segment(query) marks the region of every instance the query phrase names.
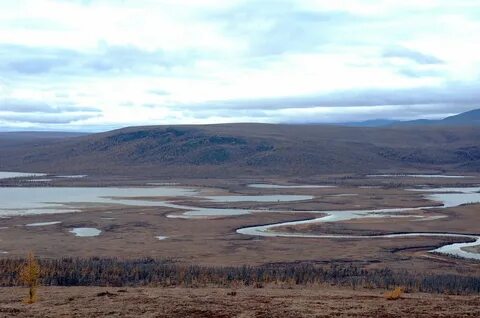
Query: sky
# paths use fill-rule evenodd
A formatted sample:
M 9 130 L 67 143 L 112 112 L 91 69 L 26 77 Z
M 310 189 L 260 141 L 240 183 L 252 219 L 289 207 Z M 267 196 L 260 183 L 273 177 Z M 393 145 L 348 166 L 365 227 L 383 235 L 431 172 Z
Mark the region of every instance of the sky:
M 14 0 L 0 0 L 0 130 L 48 130 L 99 131 L 126 126 L 147 125 L 228 123 L 232 122 L 315 123 L 357 121 L 380 118 L 405 120 L 421 118 L 440 118 L 480 107 L 480 2 L 475 0 L 302 0 L 254 1 L 232 0 Z

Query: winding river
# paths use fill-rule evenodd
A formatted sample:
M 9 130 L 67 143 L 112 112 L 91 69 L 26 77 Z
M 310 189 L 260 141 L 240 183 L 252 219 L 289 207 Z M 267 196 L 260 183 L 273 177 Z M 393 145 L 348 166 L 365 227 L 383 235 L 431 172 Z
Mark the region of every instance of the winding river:
M 320 211 L 326 216 L 304 220 L 279 223 L 248 227 L 237 229 L 237 233 L 245 235 L 271 237 L 323 238 L 359 239 L 398 238 L 425 236 L 436 237 L 455 237 L 468 239 L 470 242 L 449 244 L 430 251 L 465 258 L 480 260 L 480 254 L 467 251 L 464 248 L 480 245 L 480 236 L 455 233 L 420 232 L 378 235 L 346 235 L 324 234 L 312 234 L 297 232 L 283 232 L 274 229 L 281 227 L 320 223 L 344 221 L 363 218 L 398 217 L 398 215 L 391 215 L 392 213 L 439 208 L 446 208 L 459 206 L 465 204 L 480 202 L 480 187 L 472 187 L 470 188 L 441 188 L 419 189 L 412 189 L 409 191 L 421 191 L 431 193 L 426 196 L 428 199 L 442 203 L 442 206 L 431 206 L 411 208 L 399 208 L 367 210 L 331 211 Z M 423 216 L 409 216 L 407 217 L 415 217 L 428 219 Z
M 203 200 L 215 203 L 256 202 L 283 202 L 306 201 L 313 199 L 312 195 L 291 195 L 285 194 L 263 195 L 221 195 L 211 196 L 201 195 L 199 191 L 191 188 L 170 186 L 157 186 L 155 187 L 17 187 L 0 187 L 0 217 L 7 217 L 20 215 L 77 212 L 87 207 L 104 205 L 154 206 L 172 208 L 181 211 L 166 216 L 170 218 L 183 218 L 187 219 L 225 217 L 256 213 L 304 213 L 319 214 L 323 216 L 304 220 L 247 227 L 237 229 L 237 233 L 245 235 L 270 237 L 311 238 L 371 239 L 412 237 L 413 236 L 452 237 L 463 238 L 468 242 L 445 245 L 432 251 L 439 253 L 480 260 L 480 253 L 473 253 L 464 248 L 480 245 L 480 236 L 446 232 L 442 233 L 426 232 L 377 235 L 353 235 L 315 234 L 296 232 L 286 232 L 278 230 L 279 227 L 318 223 L 345 221 L 356 219 L 369 218 L 404 217 L 415 218 L 419 221 L 430 221 L 443 216 L 403 215 L 399 213 L 442 208 L 456 207 L 464 204 L 480 202 L 480 187 L 454 188 L 406 189 L 410 191 L 420 191 L 428 199 L 442 205 L 437 205 L 409 208 L 396 208 L 361 210 L 307 211 L 202 207 L 177 204 L 168 198 L 181 197 L 188 199 Z M 320 188 L 333 186 L 303 185 L 285 185 L 251 184 L 251 188 L 287 189 L 294 188 Z M 23 177 L 30 177 L 36 174 L 8 173 L 0 173 L 0 178 Z M 45 225 L 42 223 L 28 225 L 33 226 Z M 158 199 L 165 196 L 164 200 Z

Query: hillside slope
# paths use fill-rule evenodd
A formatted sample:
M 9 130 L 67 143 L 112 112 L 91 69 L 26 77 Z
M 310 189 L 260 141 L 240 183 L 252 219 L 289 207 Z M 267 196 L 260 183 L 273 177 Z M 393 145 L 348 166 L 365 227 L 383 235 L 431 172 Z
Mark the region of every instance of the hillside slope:
M 475 125 L 480 125 L 480 109 L 477 109 L 466 112 L 460 114 L 444 118 L 441 122 L 449 124 L 454 124 Z
M 438 169 L 478 171 L 480 167 L 480 128 L 470 127 L 441 127 L 389 128 L 343 127 L 317 125 L 222 124 L 224 125 L 131 127 L 103 133 L 32 144 L 19 142 L 13 146 L 3 147 L 0 153 L 0 170 L 12 170 L 50 172 L 100 174 L 120 174 L 146 176 L 225 177 L 259 175 L 303 175 L 350 172 L 370 172 L 385 169 Z

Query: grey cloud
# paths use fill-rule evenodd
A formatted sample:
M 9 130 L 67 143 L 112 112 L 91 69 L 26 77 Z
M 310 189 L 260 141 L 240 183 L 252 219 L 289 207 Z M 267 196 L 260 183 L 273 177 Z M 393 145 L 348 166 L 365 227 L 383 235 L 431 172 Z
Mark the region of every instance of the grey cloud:
M 33 125 L 38 124 L 50 124 L 54 125 L 74 123 L 78 121 L 101 116 L 101 110 L 92 107 L 88 107 L 73 105 L 66 105 L 56 106 L 46 103 L 35 101 L 23 100 L 0 100 L 0 121 L 4 122 L 4 125 L 12 125 L 16 123 L 29 124 Z
M 443 64 L 444 62 L 436 57 L 432 55 L 425 54 L 421 52 L 402 47 L 392 47 L 384 50 L 382 56 L 386 58 L 401 58 L 410 60 L 415 62 L 419 64 Z
M 230 36 L 240 37 L 249 43 L 252 54 L 260 56 L 281 54 L 287 52 L 310 51 L 325 45 L 338 42 L 342 35 L 341 31 L 355 23 L 360 18 L 344 12 L 317 12 L 301 10 L 293 1 L 263 1 L 261 2 L 247 2 L 233 8 L 220 12 L 209 14 L 206 18 L 216 20 L 222 24 L 225 32 Z
M 54 31 L 60 29 L 67 30 L 70 28 L 63 23 L 49 19 L 41 18 L 27 17 L 29 18 L 21 18 L 17 17 L 16 19 L 7 21 L 5 23 L 10 26 L 15 28 L 22 29 L 48 30 L 50 31 L 52 30 Z
M 80 106 L 70 105 L 53 106 L 49 104 L 35 101 L 9 100 L 0 100 L 0 111 L 6 112 L 23 113 L 32 113 L 36 112 L 47 113 L 53 113 L 55 114 L 67 112 L 100 112 L 100 110 L 96 108 Z
M 166 90 L 160 89 L 152 89 L 154 90 L 149 90 L 149 93 L 156 95 L 162 96 L 166 96 L 171 94 Z
M 58 110 L 47 104 L 35 102 L 7 101 L 0 101 L 0 111 L 6 111 L 20 113 L 38 112 L 47 113 L 54 113 L 58 112 Z
M 0 47 L 0 70 L 4 73 L 14 73 L 31 75 L 48 73 L 57 68 L 63 68 L 69 65 L 76 58 L 78 58 L 79 54 L 72 50 L 52 48 L 32 47 L 17 45 L 2 44 Z
M 445 73 L 439 70 L 431 69 L 422 69 L 406 68 L 402 68 L 398 70 L 399 73 L 405 76 L 414 78 L 429 77 L 441 77 L 445 75 Z
M 130 70 L 136 67 L 148 66 L 146 67 L 156 66 L 168 68 L 181 64 L 186 64 L 190 60 L 181 54 L 175 55 L 159 50 L 150 52 L 139 49 L 133 46 L 104 46 L 99 52 L 87 58 L 85 65 L 97 71 L 103 71 L 120 70 L 118 71 Z
M 370 89 L 341 91 L 325 94 L 276 98 L 250 99 L 244 99 L 224 101 L 211 101 L 197 104 L 179 105 L 179 107 L 195 109 L 245 109 L 268 110 L 295 108 L 332 107 L 350 107 L 354 106 L 363 107 L 397 105 L 449 105 L 456 106 L 475 105 L 480 106 L 480 83 L 467 84 L 461 83 L 450 83 L 446 85 L 438 87 L 421 87 L 405 89 Z
M 189 118 L 189 117 L 197 119 L 205 119 L 217 117 L 232 118 L 250 118 L 261 119 L 267 121 L 272 117 L 272 114 L 267 111 L 263 110 L 255 110 L 233 109 L 198 109 L 194 111 L 182 111 L 184 117 Z
M 42 124 L 68 124 L 87 119 L 91 118 L 98 117 L 98 114 L 75 114 L 71 113 L 55 114 L 40 114 L 36 113 L 32 114 L 31 113 L 27 114 L 0 114 L 0 119 L 8 123 L 19 123 Z
M 395 46 L 419 34 L 430 34 L 435 28 L 442 27 L 440 19 L 432 21 L 432 16 L 445 14 L 445 8 L 428 11 L 420 7 L 401 10 L 393 14 L 365 16 L 352 10 L 334 11 L 328 10 L 324 11 L 304 9 L 298 2 L 291 0 L 282 0 L 278 1 L 269 0 L 265 1 L 245 1 L 236 6 L 218 11 L 213 10 L 206 15 L 207 21 L 215 21 L 220 24 L 227 36 L 236 38 L 248 44 L 250 48 L 250 54 L 254 56 L 275 55 L 291 52 L 313 52 L 334 47 L 347 47 L 351 49 L 356 46 L 368 46 L 375 47 L 392 46 L 384 52 L 385 57 L 399 57 L 409 59 L 420 64 L 439 64 L 444 62 L 437 57 L 401 47 Z M 465 14 L 465 10 L 459 10 L 460 14 Z M 452 6 L 447 13 L 456 7 Z
M 46 73 L 52 70 L 53 68 L 62 66 L 68 63 L 63 59 L 56 59 L 36 58 L 31 59 L 27 59 L 17 60 L 10 63 L 8 65 L 11 69 L 19 73 L 28 74 L 37 74 Z
M 85 52 L 63 49 L 24 46 L 16 45 L 0 45 L 0 72 L 6 75 L 14 74 L 27 75 L 40 75 L 52 73 L 56 75 L 84 75 L 116 73 L 138 73 L 144 75 L 160 71 L 169 72 L 174 67 L 191 65 L 197 59 L 203 57 L 204 53 L 193 50 L 185 50 L 181 52 L 169 52 L 161 50 L 146 51 L 130 45 L 126 46 L 112 46 L 104 44 L 92 52 Z

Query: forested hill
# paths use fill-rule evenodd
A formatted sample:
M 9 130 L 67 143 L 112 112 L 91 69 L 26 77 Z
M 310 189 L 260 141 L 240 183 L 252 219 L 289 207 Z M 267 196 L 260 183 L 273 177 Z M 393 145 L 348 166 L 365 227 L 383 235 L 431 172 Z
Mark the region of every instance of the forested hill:
M 385 169 L 444 169 L 452 171 L 480 171 L 480 127 L 434 127 L 428 126 L 375 128 L 367 127 L 349 127 L 322 125 L 226 124 L 219 125 L 130 127 L 103 133 L 72 137 L 64 136 L 53 138 L 20 138 L 14 141 L 6 134 L 0 134 L 0 170 L 7 170 L 93 174 L 111 174 L 198 177 L 220 177 L 270 175 L 282 176 L 358 172 L 373 172 Z

